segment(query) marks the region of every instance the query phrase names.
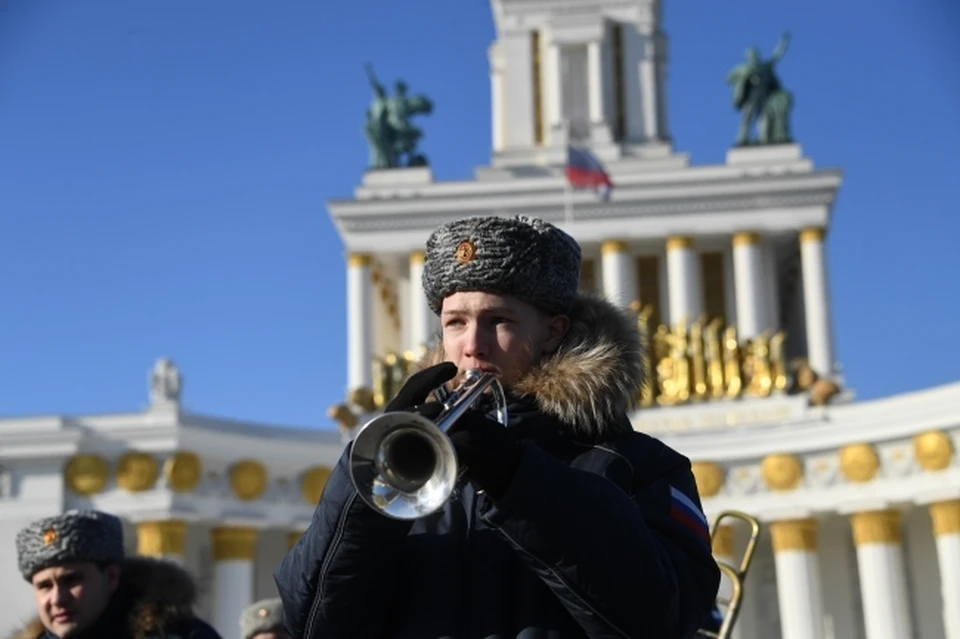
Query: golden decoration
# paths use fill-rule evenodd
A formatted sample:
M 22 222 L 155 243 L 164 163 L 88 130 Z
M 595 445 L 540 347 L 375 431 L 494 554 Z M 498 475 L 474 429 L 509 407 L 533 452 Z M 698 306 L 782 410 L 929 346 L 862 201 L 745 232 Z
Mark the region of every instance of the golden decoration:
M 627 244 L 623 241 L 610 240 L 612 241 L 606 241 L 602 243 L 600 249 L 601 255 L 626 253 L 627 249 Z
M 801 519 L 797 520 L 784 520 L 772 522 L 770 526 L 773 549 L 775 553 L 787 551 L 801 551 L 812 552 L 817 550 L 817 522 L 813 519 Z
M 724 525 L 717 528 L 714 533 L 712 539 L 712 552 L 715 557 L 733 557 L 733 527 L 729 525 Z
M 266 617 L 269 614 L 267 609 L 265 608 L 260 608 L 257 612 L 258 616 L 262 618 Z
M 929 431 L 916 435 L 913 439 L 914 456 L 921 467 L 929 471 L 937 471 L 945 469 L 950 465 L 953 454 L 953 445 L 948 435 L 941 431 Z
M 711 497 L 718 494 L 723 485 L 724 477 L 723 471 L 717 464 L 708 462 L 694 462 L 692 465 L 692 471 L 695 479 L 698 492 L 701 497 Z
M 408 377 L 414 370 L 418 358 L 417 354 L 409 351 L 401 355 L 390 351 L 383 358 L 375 357 L 372 363 L 374 385 L 371 410 L 381 410 L 394 397 Z
M 78 454 L 69 460 L 64 469 L 65 483 L 70 490 L 79 495 L 88 496 L 101 492 L 107 485 L 109 474 L 109 469 L 107 463 L 97 455 L 91 454 Z
M 185 551 L 185 544 L 187 528 L 186 522 L 181 520 L 158 520 L 141 522 L 136 525 L 137 535 L 137 555 L 161 557 L 166 556 L 183 556 Z
M 763 397 L 787 391 L 790 385 L 784 354 L 785 332 L 766 332 L 740 344 L 735 326 L 723 327 L 723 319 L 717 318 L 707 323 L 704 316 L 691 323 L 678 322 L 672 329 L 665 325 L 653 326 L 651 320 L 654 310 L 652 305 L 638 306 L 637 324 L 643 349 L 642 364 L 648 383 L 639 390 L 641 406 L 674 406 L 696 401 L 744 396 Z
M 117 486 L 131 492 L 143 492 L 153 487 L 159 475 L 159 465 L 153 456 L 147 453 L 136 451 L 128 451 L 119 457 L 116 467 Z
M 798 358 L 791 361 L 790 368 L 794 378 L 794 392 L 802 392 L 811 389 L 814 384 L 818 379 L 817 373 L 811 368 L 807 360 L 803 358 Z
M 899 511 L 891 510 L 871 511 L 856 513 L 851 516 L 851 520 L 855 545 L 859 546 L 872 543 L 887 544 L 899 544 L 901 540 L 900 521 L 901 516 Z
M 362 253 L 350 253 L 347 258 L 348 267 L 369 267 L 372 262 L 372 257 L 370 254 Z
M 873 447 L 866 443 L 860 443 L 847 446 L 840 451 L 840 468 L 846 478 L 854 482 L 866 482 L 873 479 L 879 468 L 879 459 Z
M 425 251 L 420 250 L 414 251 L 410 254 L 409 261 L 410 265 L 422 265 L 425 261 Z
M 47 528 L 44 532 L 42 537 L 43 543 L 46 547 L 52 544 L 57 540 L 58 536 L 56 529 L 51 528 Z
M 254 460 L 242 460 L 233 465 L 230 471 L 230 483 L 234 493 L 239 499 L 246 501 L 254 500 L 262 495 L 267 485 L 267 471 L 261 463 Z
M 331 473 L 330 469 L 324 466 L 314 466 L 302 474 L 300 484 L 301 494 L 306 503 L 312 505 L 316 505 L 319 501 L 326 483 Z
M 250 527 L 218 527 L 211 530 L 214 561 L 222 561 L 239 560 L 252 561 L 256 554 L 256 545 L 258 533 L 257 529 Z
M 340 403 L 330 407 L 327 412 L 327 416 L 331 419 L 337 422 L 340 428 L 352 429 L 358 423 L 358 419 L 345 403 Z
M 348 403 L 358 406 L 365 412 L 373 412 L 376 408 L 376 404 L 374 400 L 374 393 L 369 389 L 360 387 L 362 388 L 356 388 L 350 391 L 347 399 Z
M 755 245 L 759 243 L 760 237 L 758 233 L 752 232 L 738 232 L 733 235 L 732 244 L 735 247 L 743 245 Z
M 475 245 L 469 241 L 463 241 L 455 248 L 455 259 L 460 264 L 466 264 L 474 259 L 476 251 Z
M 666 239 L 666 250 L 669 251 L 680 249 L 688 249 L 693 247 L 693 238 L 689 236 L 673 236 Z
M 828 403 L 829 400 L 839 392 L 839 386 L 833 381 L 826 379 L 818 379 L 813 384 L 810 390 L 810 404 L 816 406 L 822 406 Z
M 810 228 L 806 228 L 801 231 L 799 235 L 801 243 L 812 242 L 822 242 L 825 237 L 825 229 L 820 227 L 814 227 Z
M 936 537 L 960 534 L 960 500 L 950 500 L 930 504 L 929 509 L 933 526 L 933 530 Z
M 798 486 L 803 476 L 802 464 L 798 458 L 791 454 L 774 454 L 764 458 L 761 465 L 761 470 L 765 483 L 770 489 L 779 491 L 792 490 Z
M 178 451 L 165 460 L 163 468 L 163 475 L 167 484 L 174 492 L 181 493 L 189 492 L 195 489 L 202 476 L 202 464 L 198 455 L 189 451 Z

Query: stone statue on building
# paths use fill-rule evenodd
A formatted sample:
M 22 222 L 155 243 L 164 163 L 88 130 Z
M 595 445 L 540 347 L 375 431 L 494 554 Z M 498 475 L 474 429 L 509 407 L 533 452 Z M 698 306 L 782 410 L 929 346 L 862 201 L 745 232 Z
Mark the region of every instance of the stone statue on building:
M 790 131 L 790 116 L 793 103 L 793 95 L 783 88 L 775 72 L 776 65 L 784 55 L 790 40 L 790 33 L 784 32 L 771 56 L 764 61 L 756 47 L 750 47 L 746 53 L 746 62 L 735 67 L 728 73 L 727 82 L 733 89 L 733 105 L 740 111 L 741 119 L 736 144 L 742 146 L 753 144 L 781 144 L 793 142 Z M 751 137 L 751 129 L 755 121 L 757 133 L 756 139 Z
M 424 133 L 410 123 L 410 118 L 416 115 L 427 115 L 432 113 L 433 107 L 431 100 L 423 95 L 409 95 L 406 83 L 401 80 L 396 82 L 393 96 L 388 96 L 383 86 L 376 77 L 371 67 L 368 63 L 365 68 L 373 93 L 373 98 L 367 110 L 364 130 L 369 146 L 370 156 L 369 169 L 385 169 L 403 167 L 424 166 L 428 164 L 426 156 L 417 151 L 417 146 Z
M 156 363 L 150 375 L 150 404 L 156 406 L 166 406 L 179 404 L 182 390 L 182 376 L 174 363 L 166 358 L 160 358 Z

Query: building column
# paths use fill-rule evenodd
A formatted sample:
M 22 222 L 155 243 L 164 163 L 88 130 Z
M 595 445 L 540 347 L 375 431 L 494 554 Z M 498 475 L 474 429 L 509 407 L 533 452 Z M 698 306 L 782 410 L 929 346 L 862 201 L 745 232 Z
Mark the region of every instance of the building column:
M 696 253 L 693 248 L 693 241 L 691 237 L 683 236 L 668 237 L 666 243 L 667 272 L 668 280 L 669 320 L 671 327 L 680 322 L 688 323 L 696 320 L 702 312 L 702 294 Z
M 800 236 L 803 288 L 809 365 L 819 376 L 828 378 L 832 376 L 834 367 L 825 253 L 824 241 L 825 233 L 822 228 L 809 228 L 801 231 Z
M 936 543 L 941 585 L 945 639 L 960 639 L 960 500 L 951 500 L 931 504 L 929 507 Z
M 368 254 L 352 254 L 348 257 L 347 276 L 347 305 L 348 309 L 347 326 L 348 358 L 348 392 L 360 388 L 370 389 L 372 385 L 372 332 L 373 310 L 372 287 L 370 268 L 372 259 Z
M 546 86 L 547 110 L 551 140 L 551 144 L 555 145 L 559 142 L 553 135 L 563 125 L 562 102 L 562 70 L 561 49 L 559 44 L 551 42 L 547 45 L 547 66 Z M 566 139 L 558 140 L 561 144 L 566 143 Z
M 732 240 L 735 296 L 738 335 L 742 339 L 749 339 L 757 336 L 764 330 L 763 283 L 762 258 L 759 242 L 759 235 L 755 233 L 741 232 L 734 235 Z
M 626 307 L 637 298 L 637 288 L 636 275 L 632 257 L 628 252 L 626 243 L 621 241 L 608 241 L 601 244 L 602 274 L 604 296 L 612 303 L 622 308 Z
M 186 522 L 181 520 L 158 520 L 156 521 L 145 521 L 136 523 L 137 539 L 137 555 L 166 559 L 181 565 L 184 563 L 185 545 L 187 526 Z
M 605 122 L 603 104 L 603 81 L 604 75 L 603 70 L 601 44 L 600 40 L 592 40 L 587 43 L 587 63 L 589 100 L 588 105 L 590 126 Z
M 211 530 L 214 562 L 212 614 L 214 628 L 226 639 L 239 639 L 239 620 L 244 609 L 253 602 L 254 582 L 254 561 L 256 549 L 257 530 L 249 527 L 218 527 Z
M 639 68 L 642 90 L 641 94 L 643 119 L 644 141 L 656 141 L 660 139 L 659 112 L 658 96 L 659 90 L 659 77 L 657 43 L 655 33 L 644 33 L 642 45 L 643 49 L 643 55 L 640 62 Z
M 817 522 L 812 519 L 778 521 L 771 523 L 770 527 L 775 559 L 782 639 L 824 639 L 824 612 L 822 588 L 817 551 Z
M 912 625 L 901 544 L 900 523 L 900 513 L 892 510 L 854 513 L 851 517 L 854 541 L 856 548 L 865 627 L 867 639 L 899 639 L 912 636 Z
M 427 302 L 422 283 L 422 277 L 425 255 L 422 250 L 411 253 L 409 261 L 409 279 L 410 283 L 409 318 L 410 325 L 409 336 L 409 349 L 416 353 L 423 347 L 429 346 L 433 336 L 433 321 L 434 315 Z

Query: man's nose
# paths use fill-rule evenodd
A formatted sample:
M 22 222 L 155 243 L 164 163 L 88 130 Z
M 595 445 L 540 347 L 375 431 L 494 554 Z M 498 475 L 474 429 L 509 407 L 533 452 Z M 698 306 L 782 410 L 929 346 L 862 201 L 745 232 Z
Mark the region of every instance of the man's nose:
M 476 323 L 467 328 L 464 338 L 464 347 L 463 351 L 465 355 L 474 359 L 481 359 L 485 357 L 489 354 L 489 349 L 487 345 L 487 340 L 481 329 Z
M 55 605 L 60 606 L 64 605 L 69 598 L 69 588 L 63 588 L 57 585 L 54 585 L 51 600 Z

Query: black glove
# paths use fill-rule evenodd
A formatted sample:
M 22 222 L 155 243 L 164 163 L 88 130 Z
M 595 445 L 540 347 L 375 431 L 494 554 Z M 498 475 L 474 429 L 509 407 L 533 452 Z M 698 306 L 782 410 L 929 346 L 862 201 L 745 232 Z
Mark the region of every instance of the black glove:
M 456 376 L 458 369 L 454 363 L 444 362 L 414 373 L 401 388 L 396 395 L 385 407 L 384 412 L 408 411 L 413 412 L 418 412 L 417 407 L 424 403 L 430 393 Z
M 509 487 L 520 461 L 522 450 L 520 444 L 503 425 L 474 410 L 468 410 L 447 430 L 458 456 L 458 462 L 465 470 L 465 477 L 478 488 L 484 490 L 495 500 L 503 496 Z

